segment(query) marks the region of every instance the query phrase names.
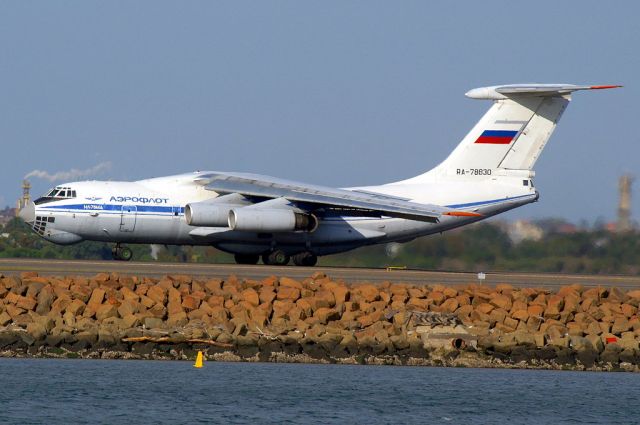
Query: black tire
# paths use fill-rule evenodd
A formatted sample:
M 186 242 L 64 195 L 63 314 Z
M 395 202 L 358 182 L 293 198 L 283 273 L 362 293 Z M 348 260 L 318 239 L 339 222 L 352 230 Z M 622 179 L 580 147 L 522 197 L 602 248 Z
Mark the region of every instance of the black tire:
M 259 255 L 255 254 L 235 254 L 234 257 L 236 263 L 238 264 L 242 264 L 253 265 L 258 263 L 259 259 Z
M 310 256 L 307 256 L 304 262 L 304 266 L 311 267 L 315 266 L 316 265 L 318 261 L 318 257 L 316 255 L 312 254 L 308 255 Z
M 293 256 L 293 261 L 296 266 L 307 267 L 311 267 L 315 266 L 318 262 L 318 256 L 309 252 L 302 252 Z
M 318 259 L 316 255 L 312 253 L 308 252 L 303 252 L 293 256 L 293 260 L 295 265 L 297 266 L 312 267 L 316 265 Z
M 133 253 L 131 249 L 127 247 L 121 247 L 118 253 L 118 256 L 120 260 L 125 261 L 129 261 L 133 258 Z
M 280 250 L 275 250 L 270 253 L 262 255 L 263 263 L 269 265 L 285 265 L 289 263 L 290 257 L 284 251 Z

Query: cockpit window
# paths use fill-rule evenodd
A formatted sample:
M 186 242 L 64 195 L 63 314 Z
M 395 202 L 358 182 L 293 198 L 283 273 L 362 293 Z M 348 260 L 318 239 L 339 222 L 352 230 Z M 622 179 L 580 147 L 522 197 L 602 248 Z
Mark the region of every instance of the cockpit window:
M 76 197 L 76 191 L 68 187 L 56 187 L 51 190 L 45 195 L 35 200 L 34 203 L 37 205 L 45 203 L 50 202 L 66 199 L 71 199 Z

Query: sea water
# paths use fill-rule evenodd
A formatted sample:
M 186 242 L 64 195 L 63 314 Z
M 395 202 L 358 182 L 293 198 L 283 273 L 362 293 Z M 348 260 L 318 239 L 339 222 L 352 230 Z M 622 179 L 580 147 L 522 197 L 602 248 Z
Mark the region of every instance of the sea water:
M 614 373 L 452 368 L 205 362 L 204 368 L 196 369 L 190 362 L 170 361 L 22 359 L 0 359 L 0 424 L 56 423 L 117 424 L 161 423 L 256 423 L 443 424 L 485 424 L 640 423 L 640 374 Z

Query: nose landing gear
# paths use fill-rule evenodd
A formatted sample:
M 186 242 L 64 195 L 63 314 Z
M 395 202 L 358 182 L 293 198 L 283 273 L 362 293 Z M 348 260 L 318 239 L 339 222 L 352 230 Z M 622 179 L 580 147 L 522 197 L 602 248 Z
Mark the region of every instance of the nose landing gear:
M 122 246 L 118 243 L 112 249 L 112 255 L 114 260 L 125 261 L 130 261 L 133 255 L 132 250 L 126 246 Z

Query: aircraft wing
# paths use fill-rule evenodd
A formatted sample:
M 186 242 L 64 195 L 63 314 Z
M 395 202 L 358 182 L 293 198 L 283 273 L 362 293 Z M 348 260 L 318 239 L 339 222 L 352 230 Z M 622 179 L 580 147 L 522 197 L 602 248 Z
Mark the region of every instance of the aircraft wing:
M 441 215 L 474 216 L 480 216 L 478 214 L 459 211 L 436 205 L 423 204 L 412 202 L 406 199 L 375 193 L 332 188 L 323 186 L 306 184 L 267 176 L 241 173 L 208 173 L 199 176 L 196 181 L 207 189 L 219 193 L 237 193 L 245 196 L 271 199 L 284 198 L 297 204 L 299 208 L 313 210 L 325 208 L 337 210 L 354 210 L 380 213 L 382 215 L 428 222 L 438 222 Z

